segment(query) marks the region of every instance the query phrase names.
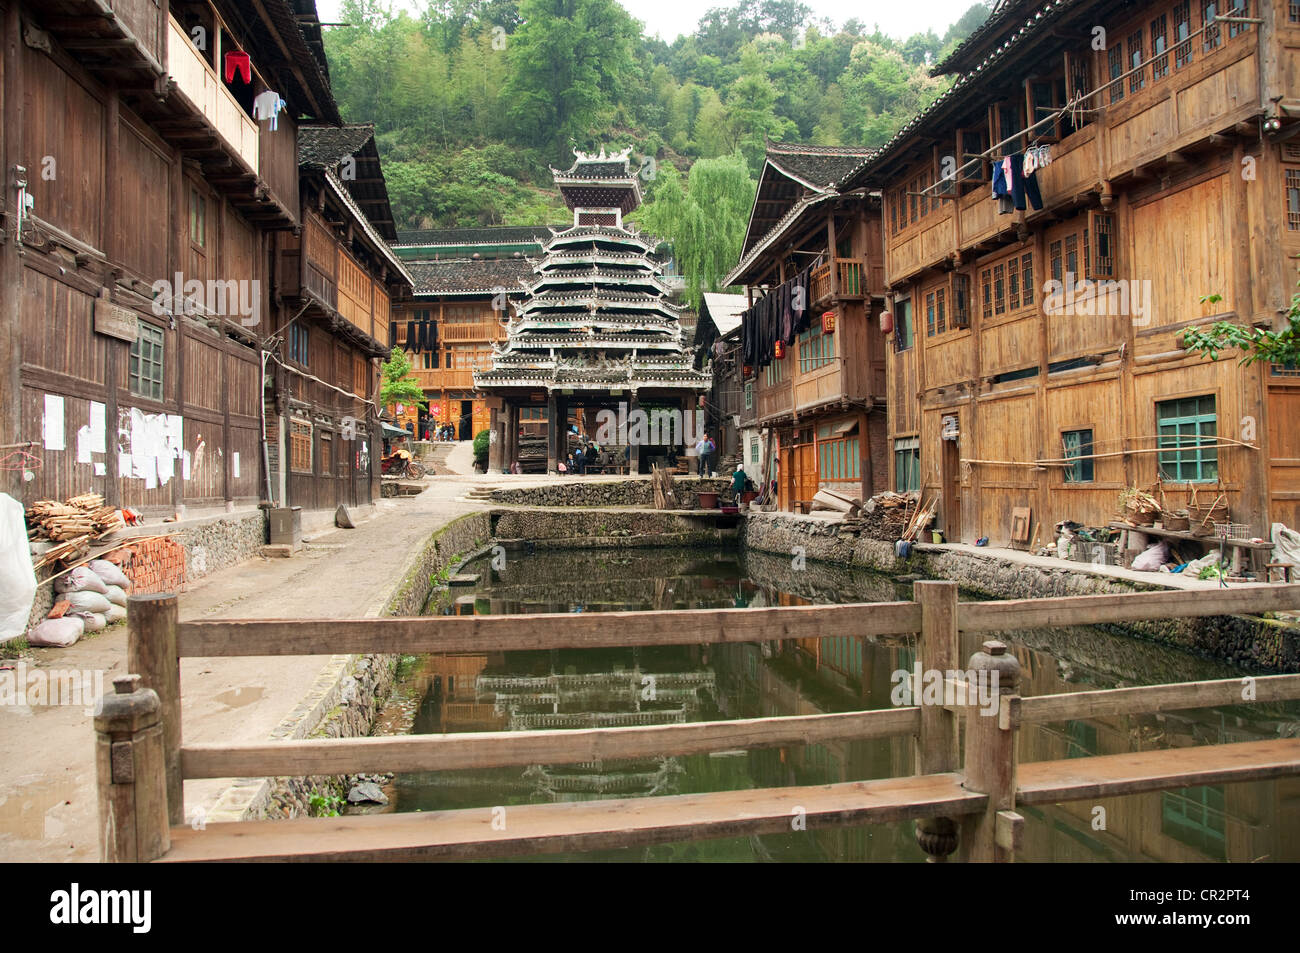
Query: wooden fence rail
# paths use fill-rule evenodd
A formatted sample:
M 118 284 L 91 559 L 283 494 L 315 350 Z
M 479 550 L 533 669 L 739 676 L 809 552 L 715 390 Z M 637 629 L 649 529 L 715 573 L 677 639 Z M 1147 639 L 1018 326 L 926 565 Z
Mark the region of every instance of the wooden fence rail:
M 959 849 L 964 860 L 1012 860 L 1023 823 L 1014 805 L 1300 775 L 1300 738 L 1016 765 L 1015 739 L 1021 724 L 1217 705 L 1300 699 L 1300 675 L 1266 676 L 1022 698 L 1017 694 L 1018 663 L 1000 642 L 990 642 L 964 665 L 959 662 L 958 633 L 1300 609 L 1300 585 L 1186 592 L 1159 592 L 959 604 L 955 582 L 916 582 L 915 602 L 607 614 L 316 620 L 178 621 L 175 595 L 131 598 L 128 667 L 144 681 L 117 680 L 122 712 L 156 711 L 138 739 L 130 722 L 96 724 L 101 746 L 162 753 L 144 760 L 145 770 L 100 772 L 101 854 L 105 859 L 225 860 L 234 859 L 431 859 L 576 850 L 788 830 L 792 811 L 804 813 L 810 826 L 916 820 L 918 842 L 935 861 Z M 639 727 L 224 744 L 181 744 L 179 662 L 181 657 L 502 651 L 647 645 L 689 645 L 850 636 L 891 637 L 917 633 L 920 664 L 960 688 L 963 675 L 999 672 L 997 704 L 931 704 L 873 711 Z M 491 826 L 488 809 L 211 825 L 203 832 L 183 826 L 182 778 L 312 776 L 383 771 L 412 772 L 579 762 L 910 735 L 915 737 L 917 776 L 823 786 L 511 807 L 508 833 Z M 133 794 L 116 789 L 125 784 L 159 786 L 167 797 Z M 966 718 L 964 759 L 958 749 L 958 718 Z

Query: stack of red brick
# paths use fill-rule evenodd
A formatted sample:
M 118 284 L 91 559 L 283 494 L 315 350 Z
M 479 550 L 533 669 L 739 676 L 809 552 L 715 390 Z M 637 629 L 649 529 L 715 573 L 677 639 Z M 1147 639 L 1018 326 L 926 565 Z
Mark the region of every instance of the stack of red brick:
M 119 565 L 131 581 L 133 594 L 142 594 L 181 591 L 186 580 L 184 547 L 167 537 L 149 540 L 143 540 L 108 554 L 105 558 Z

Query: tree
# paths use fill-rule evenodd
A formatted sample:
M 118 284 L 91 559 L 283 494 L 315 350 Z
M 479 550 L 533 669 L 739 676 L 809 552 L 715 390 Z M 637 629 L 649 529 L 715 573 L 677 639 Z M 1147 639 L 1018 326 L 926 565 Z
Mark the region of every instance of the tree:
M 1292 367 L 1300 367 L 1300 294 L 1295 294 L 1286 316 L 1286 326 L 1278 331 L 1236 324 L 1228 321 L 1219 321 L 1205 328 L 1193 327 L 1184 332 L 1183 342 L 1187 353 L 1198 353 L 1216 362 L 1219 358 L 1219 352 L 1236 349 L 1243 352 L 1238 364 L 1249 365 L 1260 361 Z M 1219 303 L 1223 296 L 1214 294 L 1202 298 L 1202 303 Z
M 685 190 L 677 170 L 670 164 L 660 165 L 652 200 L 638 214 L 638 222 L 645 230 L 672 244 L 674 257 L 686 281 L 686 296 L 692 307 L 698 310 L 703 293 L 723 290 L 722 280 L 738 260 L 756 187 L 743 156 L 733 155 L 721 158 L 700 160 L 691 169 Z
M 412 366 L 411 362 L 403 350 L 393 346 L 388 360 L 383 363 L 381 370 L 380 404 L 386 407 L 395 403 L 414 404 L 422 408 L 428 408 L 422 389 L 411 374 Z

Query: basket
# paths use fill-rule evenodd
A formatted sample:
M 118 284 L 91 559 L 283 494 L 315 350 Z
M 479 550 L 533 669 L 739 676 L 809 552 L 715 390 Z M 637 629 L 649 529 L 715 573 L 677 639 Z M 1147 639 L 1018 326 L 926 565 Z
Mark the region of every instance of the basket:
M 1246 524 L 1228 522 L 1214 523 L 1214 536 L 1231 539 L 1243 539 L 1248 537 L 1250 527 Z
M 1166 529 L 1173 531 L 1188 531 L 1190 527 L 1190 520 L 1188 515 L 1174 515 L 1166 513 L 1164 517 L 1164 525 Z

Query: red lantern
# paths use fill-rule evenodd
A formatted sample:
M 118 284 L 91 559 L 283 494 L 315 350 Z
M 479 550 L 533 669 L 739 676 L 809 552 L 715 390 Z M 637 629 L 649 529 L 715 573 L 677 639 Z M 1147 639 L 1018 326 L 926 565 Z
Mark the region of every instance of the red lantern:
M 822 330 L 823 334 L 830 334 L 834 332 L 835 328 L 835 318 L 836 316 L 834 311 L 827 311 L 822 314 Z
M 743 365 L 743 377 L 747 379 L 753 376 L 753 369 L 752 365 L 745 364 L 747 365 Z
M 884 311 L 879 314 L 880 329 L 883 334 L 888 335 L 892 333 L 894 329 L 894 321 L 892 313 L 888 311 Z
M 779 360 L 784 358 L 785 353 L 785 346 L 783 341 L 776 341 L 774 347 L 774 357 Z

